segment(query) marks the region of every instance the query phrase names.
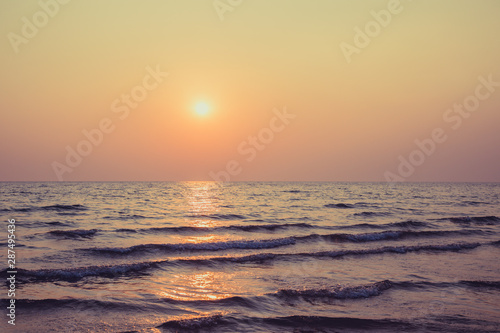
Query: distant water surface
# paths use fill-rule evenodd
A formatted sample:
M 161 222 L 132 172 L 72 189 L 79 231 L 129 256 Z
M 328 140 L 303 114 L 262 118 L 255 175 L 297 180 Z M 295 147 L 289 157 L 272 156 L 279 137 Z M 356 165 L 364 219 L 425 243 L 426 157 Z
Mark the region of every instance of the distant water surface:
M 369 332 L 500 332 L 500 184 L 457 184 L 433 183 L 388 185 L 384 183 L 215 183 L 211 182 L 93 183 L 29 183 L 0 183 L 0 213 L 3 227 L 0 233 L 0 267 L 3 279 L 7 274 L 7 219 L 16 219 L 17 303 L 16 332 Z M 0 329 L 9 329 L 4 309 Z M 7 305 L 7 293 L 2 291 L 2 309 Z

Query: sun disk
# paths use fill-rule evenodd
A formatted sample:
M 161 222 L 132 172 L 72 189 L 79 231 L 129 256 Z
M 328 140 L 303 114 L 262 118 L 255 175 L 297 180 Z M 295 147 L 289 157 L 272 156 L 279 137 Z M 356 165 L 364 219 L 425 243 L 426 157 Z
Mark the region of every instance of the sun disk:
M 207 115 L 210 110 L 210 108 L 208 104 L 204 102 L 200 102 L 196 104 L 195 109 L 196 113 L 200 116 L 204 116 Z

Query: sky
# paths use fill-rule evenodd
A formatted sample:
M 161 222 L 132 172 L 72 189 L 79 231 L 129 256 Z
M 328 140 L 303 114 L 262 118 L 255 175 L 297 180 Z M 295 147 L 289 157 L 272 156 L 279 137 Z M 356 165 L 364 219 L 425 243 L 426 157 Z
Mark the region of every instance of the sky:
M 500 34 L 500 1 L 492 0 L 371 0 L 136 0 L 56 0 L 24 1 L 0 0 L 0 181 L 178 181 L 203 180 L 254 181 L 454 181 L 500 182 Z

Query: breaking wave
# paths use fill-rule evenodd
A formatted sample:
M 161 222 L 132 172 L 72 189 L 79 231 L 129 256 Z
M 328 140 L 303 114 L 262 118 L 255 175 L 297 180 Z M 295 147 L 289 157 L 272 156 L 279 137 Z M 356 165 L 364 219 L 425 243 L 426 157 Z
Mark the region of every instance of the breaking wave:
M 192 243 L 170 244 L 143 244 L 125 248 L 96 248 L 82 249 L 85 250 L 103 254 L 128 254 L 144 252 L 153 252 L 157 251 L 166 252 L 197 251 L 217 251 L 233 249 L 267 249 L 291 245 L 295 244 L 295 239 L 291 237 L 287 238 L 265 240 L 235 241 L 204 243 Z
M 441 220 L 447 220 L 453 223 L 464 225 L 472 224 L 477 225 L 494 225 L 500 222 L 500 218 L 496 216 L 488 216 L 470 217 L 466 216 L 468 217 L 451 217 L 440 219 Z
M 462 235 L 483 234 L 487 231 L 475 230 L 446 230 L 444 231 L 387 231 L 376 233 L 350 234 L 328 234 L 324 235 L 314 234 L 303 236 L 294 236 L 274 239 L 254 240 L 244 240 L 204 243 L 155 244 L 144 244 L 123 248 L 114 247 L 104 248 L 87 248 L 82 250 L 89 251 L 100 254 L 121 254 L 126 255 L 147 252 L 162 252 L 166 253 L 181 252 L 215 251 L 257 249 L 269 249 L 293 245 L 299 242 L 312 242 L 316 241 L 339 242 L 350 242 L 357 243 L 404 239 L 409 238 L 436 237 L 455 235 Z M 84 233 L 85 231 L 78 231 Z
M 345 209 L 354 208 L 355 206 L 351 204 L 339 203 L 337 204 L 328 204 L 324 205 L 324 207 L 329 208 L 334 208 Z
M 133 273 L 142 274 L 148 270 L 158 268 L 164 265 L 198 265 L 230 264 L 259 263 L 270 261 L 303 257 L 324 258 L 339 258 L 351 256 L 363 256 L 381 254 L 402 254 L 421 251 L 434 252 L 452 252 L 475 249 L 483 244 L 477 243 L 454 243 L 456 244 L 415 246 L 386 247 L 371 249 L 315 252 L 309 253 L 265 253 L 236 257 L 232 256 L 216 257 L 201 259 L 192 259 L 188 258 L 169 260 L 151 261 L 127 264 L 83 267 L 66 269 L 48 269 L 36 270 L 18 269 L 18 278 L 23 282 L 66 281 L 74 282 L 90 276 L 109 278 L 114 278 L 122 276 L 128 276 Z M 393 285 L 383 281 L 378 283 L 352 289 L 336 289 L 328 291 L 340 299 L 350 291 L 352 296 L 357 293 L 361 295 L 375 294 L 388 288 Z M 313 297 L 325 294 L 325 290 L 305 290 L 299 291 L 281 290 L 276 296 L 300 296 L 300 295 Z M 462 281 L 461 283 L 473 286 L 496 288 L 500 287 L 500 281 Z M 1 275 L 7 275 L 7 269 L 0 271 Z
M 246 219 L 247 217 L 237 214 L 202 214 L 198 215 L 186 215 L 186 217 L 193 218 L 206 219 L 225 220 L 239 220 Z
M 248 232 L 271 231 L 288 229 L 295 228 L 305 228 L 303 229 L 318 228 L 310 224 L 304 223 L 287 223 L 285 224 L 279 224 L 245 225 L 237 225 L 214 227 L 193 227 L 189 226 L 173 227 L 159 227 L 139 229 L 136 230 L 132 229 L 119 229 L 115 231 L 120 232 L 132 232 L 155 233 L 161 232 L 166 233 L 196 233 L 200 232 L 204 233 L 208 232 L 227 231 L 241 231 Z
M 391 213 L 387 212 L 379 212 L 367 211 L 363 211 L 365 212 L 358 213 L 354 213 L 353 216 L 364 217 L 385 216 L 391 215 Z
M 69 238 L 75 239 L 82 238 L 88 238 L 93 236 L 100 230 L 96 229 L 84 230 L 77 229 L 79 230 L 56 230 L 48 232 L 50 235 L 58 237 Z
M 388 280 L 383 280 L 385 281 L 377 282 L 372 284 L 352 287 L 336 287 L 332 289 L 320 289 L 298 290 L 281 290 L 275 294 L 277 297 L 284 298 L 302 298 L 306 299 L 319 298 L 348 299 L 366 298 L 380 295 L 384 291 L 392 287 L 392 282 Z
M 16 278 L 23 282 L 35 282 L 58 281 L 63 281 L 74 282 L 82 279 L 86 277 L 93 276 L 109 278 L 113 278 L 121 276 L 129 276 L 130 273 L 135 273 L 142 272 L 147 269 L 158 267 L 159 262 L 143 262 L 141 263 L 104 266 L 93 266 L 76 268 L 62 269 L 47 269 L 37 270 L 17 269 L 18 273 L 19 273 Z M 1 274 L 7 274 L 6 268 Z
M 55 204 L 57 205 L 52 205 L 37 207 L 14 208 L 8 209 L 2 209 L 2 211 L 21 212 L 29 212 L 42 210 L 43 211 L 56 211 L 60 212 L 75 211 L 83 211 L 88 209 L 88 207 L 79 204 L 69 205 Z

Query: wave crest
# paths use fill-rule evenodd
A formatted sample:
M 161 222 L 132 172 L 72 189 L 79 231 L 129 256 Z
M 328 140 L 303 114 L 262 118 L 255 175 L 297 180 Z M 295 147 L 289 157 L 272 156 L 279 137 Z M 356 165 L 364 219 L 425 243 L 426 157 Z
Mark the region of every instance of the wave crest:
M 327 204 L 323 206 L 327 208 L 332 208 L 347 209 L 354 208 L 355 206 L 351 204 L 339 203 L 335 204 Z
M 127 275 L 131 273 L 138 273 L 150 268 L 157 267 L 158 262 L 144 262 L 142 263 L 129 264 L 106 266 L 94 266 L 66 269 L 52 269 L 32 270 L 18 269 L 19 274 L 18 275 L 19 280 L 23 282 L 35 282 L 58 281 L 62 281 L 75 282 L 89 276 L 94 276 L 110 278 L 114 278 L 120 276 Z M 3 270 L 1 274 L 7 274 L 7 270 Z
M 219 325 L 224 322 L 223 316 L 220 314 L 215 314 L 210 316 L 205 316 L 190 318 L 174 320 L 167 321 L 156 328 L 184 329 L 182 330 L 187 329 L 191 330 L 196 329 L 208 328 Z
M 246 219 L 246 217 L 242 215 L 236 214 L 201 214 L 199 215 L 187 215 L 185 216 L 191 218 L 206 219 L 225 220 L 239 220 Z
M 465 225 L 471 224 L 480 225 L 494 225 L 500 222 L 500 218 L 496 216 L 484 216 L 472 217 L 466 216 L 468 217 L 451 217 L 440 219 L 441 220 L 447 220 L 453 223 Z
M 75 239 L 82 238 L 89 238 L 95 235 L 99 230 L 97 229 L 83 230 L 85 229 L 79 229 L 75 230 L 54 230 L 47 233 L 53 236 Z
M 267 249 L 296 244 L 293 237 L 288 238 L 266 240 L 234 241 L 206 243 L 200 243 L 196 244 L 192 243 L 170 244 L 143 244 L 125 248 L 97 248 L 83 249 L 85 250 L 105 254 L 130 254 L 140 252 L 153 252 L 157 251 L 166 252 L 193 251 L 217 251 L 235 249 Z
M 382 281 L 367 285 L 351 287 L 337 287 L 333 289 L 324 289 L 294 290 L 281 290 L 275 294 L 277 297 L 284 298 L 295 298 L 299 297 L 304 299 L 319 298 L 349 299 L 366 298 L 380 295 L 384 291 L 392 287 L 392 282 L 388 280 Z

